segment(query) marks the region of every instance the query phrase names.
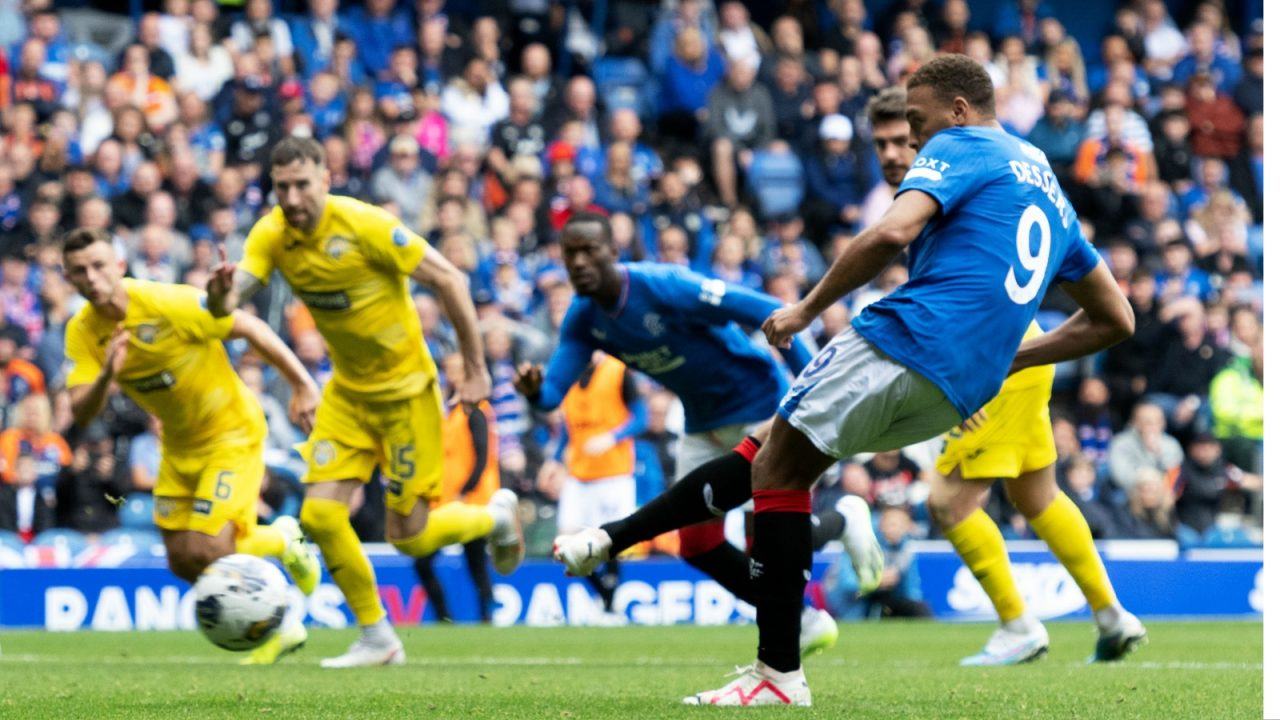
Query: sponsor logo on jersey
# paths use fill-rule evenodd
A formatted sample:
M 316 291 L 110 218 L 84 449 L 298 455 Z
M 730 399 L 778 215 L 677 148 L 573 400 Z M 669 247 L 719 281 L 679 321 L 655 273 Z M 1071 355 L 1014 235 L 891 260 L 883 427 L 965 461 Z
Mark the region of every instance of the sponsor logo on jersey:
M 951 165 L 935 158 L 917 157 L 912 168 L 904 177 L 904 182 L 916 178 L 937 182 L 942 180 L 943 175 Z
M 298 296 L 307 307 L 318 310 L 346 310 L 351 308 L 351 300 L 345 291 L 320 292 L 304 291 L 298 291 Z
M 140 342 L 148 344 L 154 343 L 158 333 L 158 327 L 153 324 L 145 323 L 137 326 L 134 331 L 134 335 L 138 338 Z
M 173 498 L 165 497 L 156 497 L 154 503 L 154 513 L 161 518 L 167 518 L 173 511 L 175 507 L 175 502 Z
M 193 502 L 192 509 L 193 513 L 203 515 L 209 515 L 212 508 L 212 502 L 207 499 L 197 499 Z
M 656 313 L 646 313 L 642 319 L 642 323 L 644 327 L 652 336 L 657 337 L 665 333 L 665 325 L 662 321 L 661 317 Z
M 171 388 L 176 384 L 176 380 L 170 371 L 163 371 L 154 375 L 131 381 L 129 381 L 130 386 L 136 391 L 142 393 L 146 393 L 161 390 L 166 390 Z
M 674 355 L 668 346 L 664 345 L 654 350 L 638 353 L 624 353 L 617 356 L 626 364 L 646 374 L 652 375 L 670 372 L 684 365 L 686 361 L 684 356 Z

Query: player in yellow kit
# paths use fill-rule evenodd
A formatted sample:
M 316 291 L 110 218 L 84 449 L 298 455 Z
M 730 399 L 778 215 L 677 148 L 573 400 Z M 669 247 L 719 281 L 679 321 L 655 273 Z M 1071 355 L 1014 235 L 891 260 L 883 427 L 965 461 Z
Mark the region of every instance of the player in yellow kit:
M 1099 634 L 1093 659 L 1103 661 L 1119 660 L 1147 638 L 1141 622 L 1119 604 L 1086 522 L 1076 505 L 1058 489 L 1055 474 L 1056 453 L 1048 408 L 1055 371 L 1052 365 L 1027 368 L 1008 377 L 998 394 L 973 417 L 950 432 L 936 466 L 940 477 L 931 489 L 928 505 L 934 519 L 992 601 L 1001 623 L 982 651 L 961 661 L 961 665 L 1006 665 L 1032 661 L 1048 652 L 1049 636 L 1043 624 L 1027 611 L 1013 577 L 1009 557 L 998 527 L 982 508 L 992 483 L 1004 478 L 1008 497 L 1077 583 L 1093 610 Z M 1044 333 L 1034 322 L 1024 336 L 1024 341 Z
M 301 512 L 302 526 L 320 548 L 331 572 L 363 630 L 346 654 L 323 661 L 324 667 L 349 667 L 404 663 L 404 648 L 386 619 L 370 564 L 349 521 L 348 501 L 378 466 L 387 481 L 387 540 L 406 556 L 424 557 L 448 545 L 488 537 L 496 570 L 510 574 L 524 555 L 514 493 L 500 489 L 485 507 L 452 502 L 430 507 L 440 492 L 442 469 L 442 407 L 436 367 L 429 355 L 409 289 L 409 277 L 433 291 L 458 335 L 466 372 L 457 392 L 461 402 L 472 404 L 488 399 L 490 383 L 465 275 L 387 211 L 350 198 L 330 195 L 323 148 L 312 139 L 287 138 L 274 147 L 270 159 L 271 182 L 279 205 L 253 226 L 240 267 L 218 266 L 209 283 L 209 311 L 216 316 L 228 314 L 279 271 L 312 314 L 331 357 L 335 374 L 323 391 L 315 425 L 305 446 L 307 491 Z
M 84 426 L 100 413 L 114 384 L 163 423 L 161 465 L 154 491 L 156 524 L 162 529 L 170 570 L 192 583 L 212 561 L 235 552 L 280 558 L 302 591 L 309 595 L 319 579 L 319 561 L 305 545 L 297 520 L 286 516 L 267 526 L 257 525 L 257 508 L 264 472 L 263 447 L 267 427 L 261 406 L 233 370 L 221 340 L 242 337 L 292 385 L 291 419 L 308 427 L 320 393 L 300 362 L 263 321 L 240 311 L 216 320 L 204 308 L 204 293 L 193 287 L 124 279 L 125 262 L 117 256 L 109 235 L 96 229 L 71 231 L 63 245 L 65 276 L 88 301 L 67 323 L 65 352 L 70 365 L 66 381 L 76 422 Z M 271 660 L 301 645 L 307 635 L 300 624 L 284 628 L 253 657 Z

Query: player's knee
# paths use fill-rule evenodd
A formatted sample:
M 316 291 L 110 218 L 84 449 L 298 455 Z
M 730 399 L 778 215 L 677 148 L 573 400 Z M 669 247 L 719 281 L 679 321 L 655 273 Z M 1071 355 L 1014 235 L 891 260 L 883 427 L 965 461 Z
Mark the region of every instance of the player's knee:
M 936 491 L 929 494 L 926 504 L 929 514 L 935 525 L 948 530 L 954 523 L 953 503 L 954 494 Z
M 336 501 L 325 499 L 304 499 L 299 515 L 299 521 L 304 531 L 313 538 L 318 539 L 329 534 L 341 523 L 349 521 L 345 505 Z
M 183 547 L 169 553 L 168 561 L 171 572 L 189 582 L 194 582 L 206 568 L 219 558 L 226 554 L 222 549 L 214 547 L 211 543 L 188 543 Z

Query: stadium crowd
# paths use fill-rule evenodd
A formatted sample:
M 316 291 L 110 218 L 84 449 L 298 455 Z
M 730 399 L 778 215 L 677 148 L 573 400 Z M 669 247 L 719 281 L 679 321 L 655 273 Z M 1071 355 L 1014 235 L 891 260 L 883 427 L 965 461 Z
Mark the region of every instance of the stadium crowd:
M 1232 16 L 1220 2 L 1115 1 L 1110 26 L 1102 38 L 1074 37 L 1048 2 L 1002 0 L 977 24 L 967 0 L 841 0 L 777 3 L 642 0 L 485 2 L 366 0 L 248 0 L 238 9 L 205 0 L 172 0 L 137 17 L 30 0 L 0 3 L 0 415 L 0 527 L 29 539 L 50 526 L 97 534 L 116 528 L 131 506 L 116 500 L 148 492 L 158 472 L 158 427 L 121 394 L 113 395 L 104 420 L 74 428 L 63 383 L 63 327 L 81 301 L 60 273 L 59 235 L 76 226 L 109 229 L 135 277 L 203 286 L 222 251 L 235 261 L 256 218 L 272 207 L 264 160 L 275 141 L 291 133 L 322 140 L 334 191 L 389 208 L 469 275 L 494 384 L 502 483 L 518 491 L 549 534 L 562 468 L 549 457 L 563 430 L 557 416 L 532 412 L 512 383 L 518 363 L 546 359 L 573 294 L 559 259 L 557 231 L 576 210 L 607 212 L 624 259 L 677 263 L 793 302 L 817 281 L 838 249 L 883 212 L 893 197 L 879 175 L 863 107 L 877 90 L 905 79 L 936 52 L 963 52 L 986 64 L 997 89 L 998 116 L 1007 128 L 1042 148 L 1136 311 L 1137 334 L 1101 357 L 1059 368 L 1053 411 L 1059 479 L 1099 538 L 1174 538 L 1186 546 L 1255 544 L 1261 515 L 1263 163 L 1261 4 Z M 816 508 L 830 507 L 844 493 L 862 494 L 879 512 L 897 583 L 910 584 L 908 537 L 927 537 L 928 447 L 844 462 L 817 491 Z M 291 448 L 301 438 L 284 411 L 287 390 L 259 360 L 233 345 L 234 362 L 268 413 L 270 458 L 262 515 L 296 511 L 302 463 Z M 682 414 L 671 393 L 641 381 L 649 419 L 636 447 L 640 502 L 670 483 Z M 305 308 L 275 283 L 255 305 L 322 383 L 329 372 L 325 347 Z M 907 279 L 904 264 L 822 316 L 811 332 L 819 345 L 844 327 L 851 316 Z M 434 299 L 416 295 L 423 328 L 438 362 L 457 347 Z M 363 538 L 381 538 L 379 496 L 374 485 L 353 511 Z M 1030 537 L 1026 522 L 997 493 L 990 510 L 1010 538 Z M 1039 321 L 1048 330 L 1073 310 L 1060 290 L 1046 300 Z

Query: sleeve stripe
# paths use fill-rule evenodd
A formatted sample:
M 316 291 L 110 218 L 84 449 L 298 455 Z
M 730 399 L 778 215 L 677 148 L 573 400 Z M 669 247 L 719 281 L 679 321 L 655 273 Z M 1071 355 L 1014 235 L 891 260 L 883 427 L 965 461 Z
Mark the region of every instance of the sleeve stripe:
M 919 178 L 937 182 L 942 180 L 942 175 L 937 171 L 930 168 L 922 167 L 918 167 L 910 170 L 903 178 L 903 183 L 914 178 Z

